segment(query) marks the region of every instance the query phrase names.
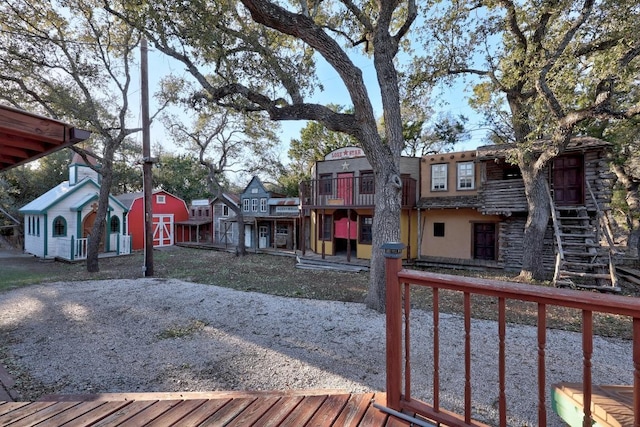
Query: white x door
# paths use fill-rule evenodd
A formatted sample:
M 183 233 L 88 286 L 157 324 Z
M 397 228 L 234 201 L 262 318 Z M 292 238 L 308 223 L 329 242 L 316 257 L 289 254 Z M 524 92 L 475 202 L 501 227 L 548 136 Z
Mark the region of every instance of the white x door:
M 155 247 L 170 246 L 174 244 L 174 236 L 173 229 L 174 219 L 172 214 L 170 215 L 153 215 L 153 246 Z

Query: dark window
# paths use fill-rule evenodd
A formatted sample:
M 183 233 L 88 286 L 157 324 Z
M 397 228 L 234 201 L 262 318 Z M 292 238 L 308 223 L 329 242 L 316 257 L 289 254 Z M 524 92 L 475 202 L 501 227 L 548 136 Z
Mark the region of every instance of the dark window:
M 110 223 L 110 232 L 113 233 L 119 233 L 120 231 L 120 222 L 118 218 L 118 217 L 115 216 L 111 218 Z
M 366 171 L 360 173 L 360 194 L 373 194 L 375 190 L 374 185 L 374 175 L 372 171 Z
M 445 223 L 436 222 L 438 223 L 434 223 L 434 227 L 433 231 L 434 237 L 444 237 L 445 235 Z
M 210 211 L 208 207 L 206 210 L 205 208 L 205 216 L 208 217 L 210 216 Z
M 319 194 L 324 195 L 330 195 L 332 192 L 332 174 L 322 174 L 321 176 L 320 174 L 319 189 Z
M 333 219 L 332 215 L 320 215 L 320 221 L 318 222 L 319 226 L 318 232 L 318 236 L 320 240 L 330 241 L 332 234 L 332 227 Z
M 53 237 L 57 237 L 66 236 L 66 220 L 62 217 L 59 216 L 54 219 L 53 224 Z
M 503 178 L 504 180 L 515 179 L 521 179 L 522 177 L 521 170 L 516 166 L 512 167 L 504 168 L 503 173 Z
M 372 244 L 372 224 L 373 220 L 372 216 L 360 216 L 359 243 L 366 244 Z

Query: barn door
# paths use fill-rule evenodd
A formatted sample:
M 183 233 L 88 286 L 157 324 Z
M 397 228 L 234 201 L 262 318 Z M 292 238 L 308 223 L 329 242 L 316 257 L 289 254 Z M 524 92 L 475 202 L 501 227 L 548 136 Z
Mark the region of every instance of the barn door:
M 155 247 L 170 246 L 174 244 L 173 222 L 173 215 L 153 215 L 153 246 Z
M 553 179 L 554 201 L 558 206 L 579 206 L 584 204 L 584 191 L 583 186 L 584 180 L 583 159 L 582 155 L 568 155 L 558 157 L 554 160 L 553 169 Z

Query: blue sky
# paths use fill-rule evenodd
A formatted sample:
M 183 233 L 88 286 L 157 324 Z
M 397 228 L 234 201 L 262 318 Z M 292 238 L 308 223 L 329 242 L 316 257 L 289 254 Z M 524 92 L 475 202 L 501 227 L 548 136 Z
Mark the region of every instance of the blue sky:
M 455 116 L 462 114 L 468 118 L 467 126 L 471 138 L 455 147 L 456 152 L 475 148 L 485 143 L 483 139 L 486 134 L 486 130 L 480 128 L 480 118 L 468 105 L 464 91 L 464 85 L 461 83 L 451 88 L 447 87 L 436 87 L 431 95 L 436 112 L 449 113 Z M 311 100 L 322 104 L 333 103 L 347 106 L 351 104 L 346 88 L 337 74 L 326 62 L 320 60 L 318 64 L 318 74 L 325 90 L 316 92 Z M 153 97 L 154 92 L 158 90 L 160 79 L 170 74 L 187 75 L 183 65 L 150 47 L 149 52 L 149 61 L 151 109 L 153 115 L 155 101 Z M 367 83 L 376 116 L 382 116 L 382 111 L 380 97 L 373 65 L 368 59 L 360 58 L 359 65 Z M 286 160 L 290 139 L 299 137 L 301 129 L 306 126 L 306 121 L 286 121 L 280 122 L 281 130 L 280 134 L 282 155 L 281 160 Z M 177 152 L 183 151 L 175 146 L 165 134 L 162 123 L 158 120 L 152 125 L 151 132 L 152 147 L 160 143 L 166 151 Z M 353 60 L 358 61 L 357 57 Z

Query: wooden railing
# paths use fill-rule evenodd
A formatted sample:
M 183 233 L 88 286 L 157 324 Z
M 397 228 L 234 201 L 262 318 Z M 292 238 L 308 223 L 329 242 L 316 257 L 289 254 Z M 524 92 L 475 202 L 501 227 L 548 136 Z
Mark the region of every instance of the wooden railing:
M 472 297 L 486 296 L 495 297 L 497 316 L 497 352 L 498 377 L 496 388 L 498 419 L 493 424 L 507 426 L 507 403 L 521 396 L 506 396 L 506 342 L 507 316 L 506 302 L 514 300 L 537 304 L 537 347 L 532 347 L 528 358 L 537 358 L 537 426 L 547 426 L 547 411 L 545 403 L 547 397 L 546 368 L 547 316 L 549 306 L 567 307 L 580 310 L 582 314 L 582 376 L 584 419 L 583 426 L 592 426 L 591 420 L 593 329 L 593 313 L 627 316 L 632 319 L 633 355 L 633 398 L 634 426 L 640 427 L 640 301 L 635 298 L 490 280 L 438 274 L 402 269 L 401 258 L 392 258 L 393 254 L 386 254 L 386 305 L 387 327 L 386 332 L 387 350 L 387 407 L 398 413 L 415 413 L 417 417 L 448 426 L 477 426 L 485 424 L 474 419 L 472 411 L 473 398 L 471 385 L 472 369 L 471 322 L 471 307 Z M 463 410 L 460 414 L 441 408 L 441 359 L 440 314 L 439 309 L 441 290 L 453 291 L 462 297 L 462 313 L 464 331 L 462 342 L 456 344 L 463 354 L 459 363 L 464 369 Z M 412 343 L 411 298 L 412 290 L 431 288 L 433 318 L 432 343 Z M 411 387 L 411 376 L 415 371 L 411 358 L 417 349 L 430 348 L 433 353 L 431 380 L 433 387 L 431 403 L 413 398 Z M 456 355 L 446 354 L 450 359 Z M 481 340 L 490 339 L 483 336 Z
M 373 177 L 345 177 L 347 178 L 315 179 L 305 181 L 300 184 L 300 197 L 303 208 L 314 207 L 325 207 L 329 206 L 342 207 L 361 207 L 365 206 L 374 207 L 375 185 L 374 187 Z M 418 197 L 417 190 L 417 180 L 413 178 L 402 176 L 402 185 L 401 206 L 406 207 L 412 207 L 416 206 Z

